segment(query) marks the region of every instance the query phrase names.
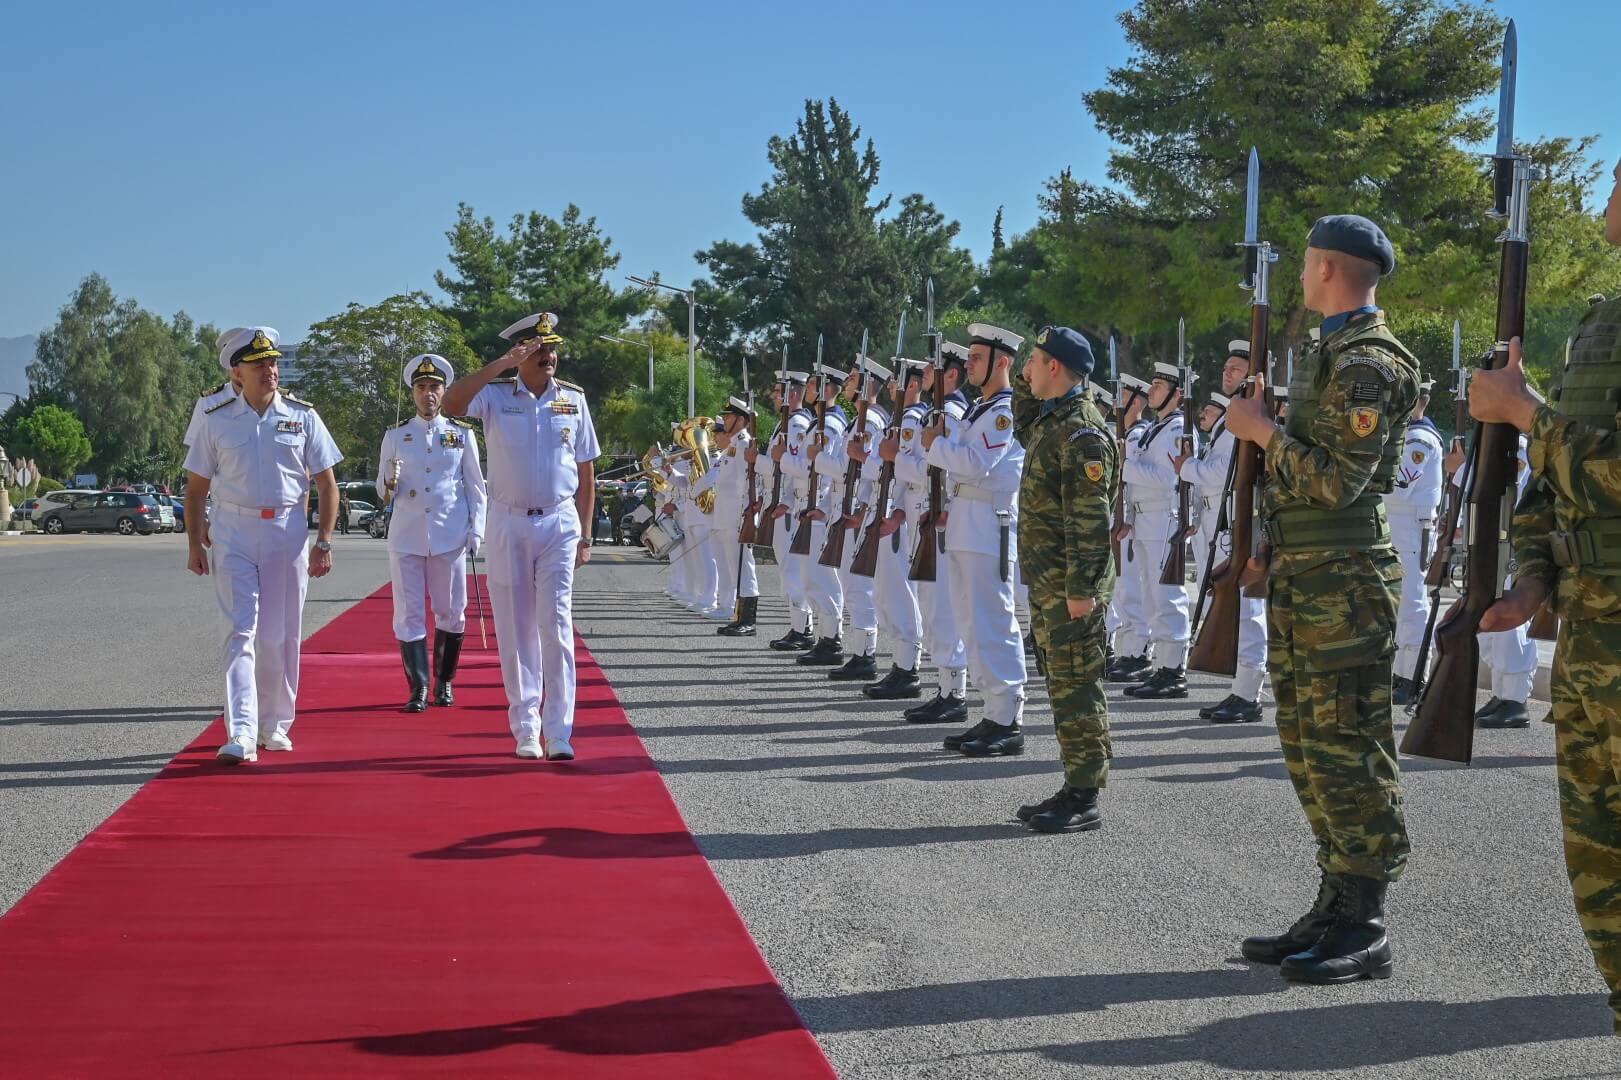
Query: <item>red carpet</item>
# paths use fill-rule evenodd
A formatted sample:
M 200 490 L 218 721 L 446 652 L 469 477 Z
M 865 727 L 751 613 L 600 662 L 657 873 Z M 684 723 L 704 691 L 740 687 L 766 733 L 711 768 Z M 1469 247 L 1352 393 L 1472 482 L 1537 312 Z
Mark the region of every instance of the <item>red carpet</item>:
M 410 716 L 395 711 L 405 692 L 384 588 L 307 641 L 294 753 L 260 753 L 259 764 L 231 769 L 213 762 L 222 727 L 217 722 L 62 862 L 0 922 L 0 1075 L 8 1077 L 263 1077 L 452 1076 L 788 1078 L 833 1076 L 709 868 L 601 671 L 581 643 L 575 764 L 518 761 L 512 754 L 497 663 L 470 626 L 455 709 Z

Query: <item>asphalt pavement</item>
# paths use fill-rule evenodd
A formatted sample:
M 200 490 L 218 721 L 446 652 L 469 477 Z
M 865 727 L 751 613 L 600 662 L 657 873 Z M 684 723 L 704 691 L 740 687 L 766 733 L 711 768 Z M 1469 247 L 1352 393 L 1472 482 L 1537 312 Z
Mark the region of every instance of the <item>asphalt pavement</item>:
M 1188 702 L 1140 703 L 1112 694 L 1116 761 L 1098 833 L 1036 836 L 1011 819 L 1017 804 L 1049 794 L 1061 782 L 1044 693 L 1032 683 L 1025 757 L 975 762 L 940 750 L 941 728 L 905 725 L 894 706 L 870 702 L 764 646 L 785 624 L 773 567 L 763 567 L 762 636 L 731 640 L 661 596 L 665 570 L 635 553 L 601 551 L 578 579 L 576 618 L 708 857 L 775 971 L 843 1076 L 866 1078 L 1325 1076 L 1547 1078 L 1621 1076 L 1621 1046 L 1573 913 L 1560 848 L 1550 728 L 1479 733 L 1472 768 L 1405 761 L 1413 861 L 1390 895 L 1396 977 L 1337 988 L 1296 988 L 1236 956 L 1241 936 L 1283 929 L 1310 902 L 1315 886 L 1310 836 L 1284 776 L 1272 723 L 1213 727 L 1191 715 L 1226 689 L 1201 675 Z M 185 574 L 179 537 L 0 540 L 0 912 L 216 715 L 221 692 L 216 618 L 208 585 Z M 304 628 L 309 633 L 387 579 L 383 544 L 357 536 L 338 539 L 335 574 L 312 584 Z

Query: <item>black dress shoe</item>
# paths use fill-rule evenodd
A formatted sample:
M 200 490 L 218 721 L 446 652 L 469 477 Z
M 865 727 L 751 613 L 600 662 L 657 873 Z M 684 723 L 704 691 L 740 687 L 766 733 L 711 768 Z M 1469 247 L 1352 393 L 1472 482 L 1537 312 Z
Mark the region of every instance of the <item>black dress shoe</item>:
M 1281 973 L 1287 981 L 1323 985 L 1345 983 L 1367 978 L 1388 979 L 1393 971 L 1392 951 L 1386 932 L 1384 904 L 1387 882 L 1350 875 L 1339 875 L 1340 891 L 1333 922 L 1319 940 L 1307 950 L 1287 957 L 1281 962 Z
M 908 708 L 903 712 L 903 717 L 909 721 L 918 722 L 926 722 L 926 718 L 943 707 L 946 698 L 937 691 L 935 695 L 928 701 Z
M 1416 685 L 1411 679 L 1395 674 L 1392 678 L 1392 703 L 1399 706 L 1408 704 L 1411 699 Z
M 1116 659 L 1106 672 L 1106 682 L 1137 682 L 1150 670 L 1150 659 L 1145 655 L 1140 656 L 1125 656 Z
M 1501 701 L 1495 711 L 1485 718 L 1477 721 L 1479 727 L 1491 729 L 1524 728 L 1530 724 L 1530 715 L 1524 702 Z
M 1058 801 L 1051 807 L 1029 819 L 1028 824 L 1033 830 L 1045 833 L 1078 832 L 1095 830 L 1101 827 L 1101 814 L 1097 805 L 1098 788 L 1079 789 L 1066 787 Z
M 808 666 L 835 666 L 843 664 L 846 658 L 838 638 L 825 638 L 818 639 L 813 648 L 796 658 L 796 663 Z
M 902 669 L 893 664 L 888 674 L 882 679 L 863 688 L 864 695 L 870 698 L 884 700 L 894 700 L 915 698 L 921 696 L 921 685 L 915 669 Z
M 770 648 L 776 651 L 799 651 L 813 645 L 814 641 L 807 632 L 796 630 L 791 630 L 781 638 L 772 640 L 769 644 Z
M 1498 710 L 1503 703 L 1502 699 L 1494 695 L 1483 706 L 1474 713 L 1474 720 L 1477 725 L 1481 725 Z
M 1234 695 L 1208 718 L 1214 723 L 1246 723 L 1261 720 L 1263 713 L 1262 706 L 1257 702 L 1240 698 Z
M 841 681 L 859 681 L 872 682 L 878 678 L 875 657 L 868 655 L 852 656 L 841 666 L 827 673 L 829 679 Z
M 973 739 L 963 741 L 959 747 L 959 752 L 968 757 L 1013 756 L 1022 755 L 1025 743 L 1021 725 L 1016 724 L 1005 726 L 992 724 L 990 730 Z
M 965 731 L 945 738 L 942 745 L 946 750 L 959 751 L 965 743 L 994 732 L 1000 730 L 1000 725 L 996 725 L 988 720 L 982 720 Z
M 1137 699 L 1176 699 L 1188 697 L 1188 691 L 1184 669 L 1180 667 L 1175 668 L 1161 667 L 1146 681 L 1138 685 L 1126 688 L 1125 693 Z
M 1056 793 L 1036 803 L 1023 805 L 1016 810 L 1015 817 L 1022 822 L 1029 822 L 1032 817 L 1051 809 L 1064 799 L 1070 788 L 1065 783 Z
M 1310 909 L 1280 936 L 1255 936 L 1247 938 L 1241 943 L 1241 952 L 1245 959 L 1258 963 L 1278 965 L 1287 957 L 1304 951 L 1314 945 L 1332 925 L 1340 891 L 1339 876 L 1324 872 L 1321 877 L 1319 891 Z
M 1235 694 L 1230 694 L 1217 704 L 1201 707 L 1198 712 L 1199 718 L 1209 720 L 1218 711 L 1226 708 L 1236 701 L 1242 700 Z
M 937 706 L 927 713 L 914 714 L 908 709 L 907 719 L 913 723 L 944 723 L 965 721 L 969 715 L 965 699 L 957 694 L 953 693 L 945 696 L 936 698 Z

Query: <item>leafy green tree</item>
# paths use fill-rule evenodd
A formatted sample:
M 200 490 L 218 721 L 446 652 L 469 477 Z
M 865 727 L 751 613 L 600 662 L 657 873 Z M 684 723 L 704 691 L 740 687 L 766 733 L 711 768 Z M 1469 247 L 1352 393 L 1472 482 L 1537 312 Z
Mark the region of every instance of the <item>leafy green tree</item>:
M 624 395 L 633 405 L 621 425 L 624 440 L 623 449 L 640 454 L 654 441 L 667 445 L 670 441 L 671 423 L 686 418 L 687 376 L 685 355 L 657 361 L 655 367 L 655 388 L 650 394 L 644 386 Z M 731 386 L 706 357 L 699 357 L 696 364 L 696 399 L 698 415 L 716 416 L 723 407 Z
M 78 467 L 91 459 L 93 448 L 84 426 L 72 412 L 54 405 L 41 405 L 15 424 L 13 440 L 13 455 L 35 459 L 45 473 L 54 476 L 71 476 Z
M 308 337 L 299 347 L 298 392 L 315 404 L 346 459 L 338 468 L 343 476 L 360 480 L 374 477 L 383 430 L 415 412 L 402 376 L 408 359 L 423 353 L 436 353 L 449 360 L 458 373 L 465 374 L 481 365 L 464 340 L 459 323 L 436 308 L 425 292 L 396 295 L 372 306 L 351 303 L 344 311 L 312 326 Z

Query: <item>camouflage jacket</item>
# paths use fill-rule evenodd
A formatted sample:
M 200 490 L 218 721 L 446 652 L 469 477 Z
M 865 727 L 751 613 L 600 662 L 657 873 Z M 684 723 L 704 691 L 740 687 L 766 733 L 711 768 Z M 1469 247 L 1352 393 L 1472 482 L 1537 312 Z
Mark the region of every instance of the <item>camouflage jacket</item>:
M 1351 550 L 1388 549 L 1390 541 L 1382 495 L 1391 491 L 1412 408 L 1417 400 L 1420 370 L 1415 359 L 1387 329 L 1382 312 L 1357 317 L 1304 349 L 1290 384 L 1290 414 L 1284 427 L 1264 446 L 1268 475 L 1262 503 L 1265 539 L 1272 543 L 1274 572 L 1295 573 Z
M 1019 560 L 1024 582 L 1030 587 L 1032 608 L 1050 607 L 1068 598 L 1095 598 L 1101 606 L 1112 596 L 1115 573 L 1110 543 L 1114 496 L 1120 477 L 1119 452 L 1102 415 L 1084 392 L 1063 400 L 1045 416 L 1016 395 L 1017 436 L 1026 449 L 1020 489 Z
M 1529 459 L 1533 480 L 1513 519 L 1514 551 L 1519 576 L 1537 578 L 1556 590 L 1555 611 L 1565 619 L 1590 619 L 1621 614 L 1621 421 L 1613 395 L 1621 382 L 1621 297 L 1597 304 L 1587 312 L 1573 337 L 1570 358 L 1550 394 L 1550 404 L 1537 409 L 1530 434 Z

